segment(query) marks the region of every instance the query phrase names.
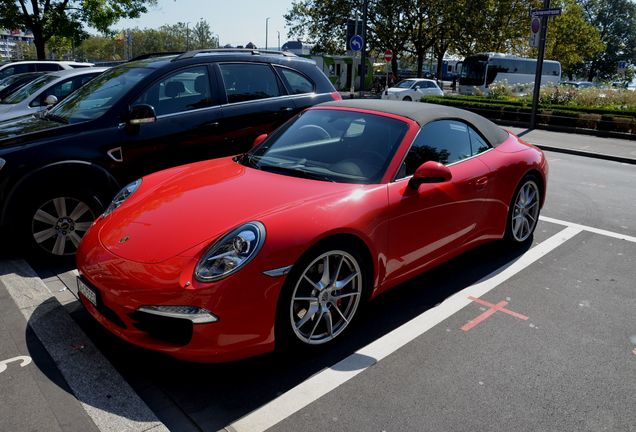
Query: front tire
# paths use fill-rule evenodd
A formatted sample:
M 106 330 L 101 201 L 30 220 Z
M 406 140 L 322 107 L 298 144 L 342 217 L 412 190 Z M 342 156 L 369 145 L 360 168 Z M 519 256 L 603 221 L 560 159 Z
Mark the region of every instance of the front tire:
M 412 98 L 410 96 L 406 96 L 401 100 L 406 101 L 412 101 Z
M 75 254 L 82 238 L 93 222 L 103 210 L 103 205 L 100 199 L 88 192 L 68 190 L 50 191 L 37 195 L 24 205 L 23 210 L 19 223 L 19 240 L 25 247 L 28 254 L 44 258 L 63 259 L 71 259 Z
M 367 287 L 370 282 L 369 272 L 365 267 L 362 254 L 356 249 L 338 242 L 329 244 L 312 251 L 300 260 L 288 277 L 280 296 L 277 319 L 277 348 L 286 348 L 288 344 L 307 347 L 328 344 L 345 331 L 358 313 L 368 291 Z
M 523 244 L 531 238 L 537 225 L 540 211 L 541 193 L 537 180 L 535 176 L 530 175 L 523 178 L 515 192 L 509 209 L 505 239 L 514 244 Z

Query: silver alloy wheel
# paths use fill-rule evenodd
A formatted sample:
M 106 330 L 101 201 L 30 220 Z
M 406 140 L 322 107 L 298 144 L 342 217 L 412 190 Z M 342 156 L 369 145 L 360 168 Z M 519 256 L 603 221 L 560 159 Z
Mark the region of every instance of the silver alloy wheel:
M 331 341 L 341 333 L 348 325 L 356 313 L 362 294 L 362 272 L 356 259 L 350 254 L 341 250 L 333 250 L 322 254 L 311 262 L 305 269 L 297 281 L 291 297 L 290 314 L 292 328 L 297 337 L 303 342 L 310 345 L 318 345 Z
M 527 180 L 519 190 L 515 198 L 513 211 L 511 213 L 511 232 L 515 241 L 520 242 L 525 242 L 533 232 L 538 221 L 539 207 L 539 190 L 535 181 L 531 180 Z
M 74 254 L 77 250 L 81 239 L 94 221 L 96 216 L 88 204 L 75 198 L 69 197 L 56 197 L 46 202 L 37 209 L 33 216 L 32 223 L 32 233 L 34 241 L 44 250 L 51 254 L 60 256 Z

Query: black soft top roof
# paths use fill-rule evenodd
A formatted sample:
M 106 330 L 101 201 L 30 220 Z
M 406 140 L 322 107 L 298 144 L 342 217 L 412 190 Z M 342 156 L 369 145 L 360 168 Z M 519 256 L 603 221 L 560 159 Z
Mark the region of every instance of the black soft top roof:
M 436 120 L 449 119 L 458 119 L 467 122 L 473 126 L 488 140 L 490 144 L 496 147 L 508 138 L 508 133 L 489 120 L 472 112 L 456 108 L 440 105 L 424 103 L 415 103 L 399 101 L 393 101 L 373 99 L 352 99 L 323 103 L 316 107 L 324 107 L 330 106 L 339 107 L 346 107 L 384 112 L 408 118 L 416 122 L 421 126 Z

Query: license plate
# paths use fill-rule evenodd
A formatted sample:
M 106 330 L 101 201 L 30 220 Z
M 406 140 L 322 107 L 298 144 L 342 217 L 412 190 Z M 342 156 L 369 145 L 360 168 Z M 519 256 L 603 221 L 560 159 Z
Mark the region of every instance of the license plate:
M 87 300 L 95 306 L 97 306 L 97 294 L 91 287 L 87 286 L 78 276 L 77 280 L 78 292 L 84 296 Z

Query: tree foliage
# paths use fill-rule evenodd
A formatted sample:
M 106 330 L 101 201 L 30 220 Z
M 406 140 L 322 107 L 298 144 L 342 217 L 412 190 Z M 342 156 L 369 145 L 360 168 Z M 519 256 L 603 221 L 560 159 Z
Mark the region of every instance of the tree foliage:
M 387 48 L 394 51 L 393 71 L 397 71 L 397 58 L 414 58 L 420 75 L 424 57 L 433 54 L 439 64 L 448 52 L 463 56 L 480 52 L 500 52 L 536 56 L 536 51 L 529 48 L 530 25 L 529 8 L 542 8 L 542 0 L 425 0 L 368 0 L 368 21 L 367 44 L 370 51 L 378 54 Z M 550 19 L 545 57 L 560 60 L 564 71 L 569 74 L 584 71 L 592 77 L 608 79 L 615 74 L 618 61 L 624 60 L 636 65 L 636 5 L 630 0 L 553 0 L 552 7 L 563 7 L 563 15 Z M 345 48 L 346 20 L 355 16 L 355 11 L 360 9 L 362 0 L 295 0 L 285 17 L 289 31 L 288 36 L 315 43 L 315 52 L 343 53 Z
M 76 50 L 76 55 L 80 58 L 92 61 L 107 60 L 124 60 L 144 54 L 155 52 L 176 51 L 185 51 L 187 47 L 191 49 L 205 49 L 218 47 L 218 39 L 213 35 L 209 23 L 205 20 L 200 20 L 192 29 L 184 23 L 162 26 L 157 29 L 141 29 L 137 28 L 125 30 L 113 36 L 89 36 Z M 130 44 L 125 36 L 129 34 Z
M 84 27 L 89 26 L 103 32 L 108 32 L 113 24 L 122 18 L 136 18 L 147 11 L 147 5 L 154 5 L 157 0 L 11 0 L 0 0 L 0 27 L 9 28 L 29 28 L 33 33 L 38 59 L 46 59 L 45 45 L 53 36 L 73 39 L 77 44 L 88 35 Z
M 636 63 L 636 4 L 629 0 L 580 0 L 588 22 L 598 29 L 601 39 L 605 46 L 605 50 L 595 56 L 588 57 L 589 70 L 587 78 L 591 80 L 596 77 L 603 79 L 611 79 L 616 73 L 619 61 L 626 61 L 632 64 Z
M 594 57 L 603 52 L 605 47 L 602 41 L 598 29 L 586 21 L 582 6 L 573 0 L 561 0 L 552 5 L 556 7 L 562 7 L 562 15 L 550 19 L 549 29 L 546 42 L 545 58 L 557 60 L 561 63 L 563 72 L 570 80 L 586 59 Z

